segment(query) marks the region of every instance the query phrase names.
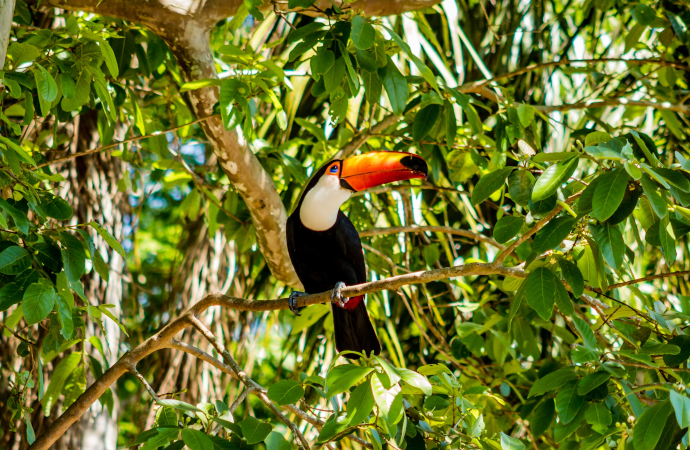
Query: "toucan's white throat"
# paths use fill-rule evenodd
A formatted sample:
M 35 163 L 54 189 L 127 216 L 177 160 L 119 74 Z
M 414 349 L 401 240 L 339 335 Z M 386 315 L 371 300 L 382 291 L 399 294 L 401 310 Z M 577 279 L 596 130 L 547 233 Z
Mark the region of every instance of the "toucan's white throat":
M 349 199 L 352 193 L 351 191 L 340 186 L 340 178 L 336 175 L 324 174 L 314 187 L 305 195 L 300 209 L 299 216 L 303 225 L 312 230 L 317 231 L 324 231 L 329 229 L 335 225 L 340 207 L 343 203 Z

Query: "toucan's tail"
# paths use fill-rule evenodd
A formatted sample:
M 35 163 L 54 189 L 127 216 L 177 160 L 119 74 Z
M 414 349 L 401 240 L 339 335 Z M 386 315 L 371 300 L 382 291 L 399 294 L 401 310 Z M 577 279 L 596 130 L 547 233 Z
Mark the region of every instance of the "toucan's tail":
M 339 353 L 348 350 L 367 353 L 365 354 L 370 355 L 372 351 L 377 355 L 380 353 L 381 347 L 374 329 L 367 312 L 366 306 L 364 301 L 360 301 L 358 305 L 353 309 L 344 309 L 334 304 L 332 306 L 336 347 Z M 359 356 L 352 354 L 342 355 L 349 359 L 357 359 Z

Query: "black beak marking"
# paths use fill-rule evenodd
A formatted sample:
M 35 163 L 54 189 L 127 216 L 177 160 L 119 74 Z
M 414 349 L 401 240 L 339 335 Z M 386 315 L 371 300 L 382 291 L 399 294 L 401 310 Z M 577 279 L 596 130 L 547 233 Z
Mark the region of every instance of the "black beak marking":
M 414 156 L 404 156 L 400 161 L 401 164 L 411 170 L 417 172 L 424 174 L 426 179 L 428 175 L 428 167 L 426 162 L 421 158 Z
M 352 190 L 350 191 L 356 192 L 356 191 L 349 183 L 346 179 L 340 178 L 340 186 L 345 189 Z

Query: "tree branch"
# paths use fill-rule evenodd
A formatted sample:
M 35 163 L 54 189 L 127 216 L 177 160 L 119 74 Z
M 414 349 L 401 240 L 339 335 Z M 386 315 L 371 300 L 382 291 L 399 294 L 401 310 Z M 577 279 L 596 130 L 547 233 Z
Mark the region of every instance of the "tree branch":
M 14 14 L 15 4 L 15 0 L 0 0 L 0 70 L 4 69 L 7 51 L 10 39 L 10 34 L 12 26 L 12 19 Z M 2 86 L 2 82 L 0 79 L 0 86 Z
M 242 311 L 261 311 L 289 309 L 289 300 L 285 298 L 276 300 L 252 300 L 236 298 L 217 293 L 209 294 L 140 345 L 125 354 L 84 392 L 75 402 L 42 433 L 29 448 L 33 450 L 48 450 L 71 425 L 78 420 L 103 393 L 134 365 L 150 354 L 164 348 L 175 348 L 192 354 L 222 370 L 227 373 L 236 373 L 238 377 L 243 373 L 237 364 L 228 353 L 223 355 L 228 364 L 221 363 L 203 351 L 174 340 L 174 336 L 185 328 L 194 324 L 196 317 L 211 306 L 220 306 Z M 457 277 L 495 274 L 523 278 L 527 275 L 522 270 L 503 266 L 499 264 L 472 263 L 465 265 L 411 273 L 354 286 L 344 287 L 342 293 L 346 298 L 384 290 L 395 290 L 401 286 L 424 283 Z M 297 298 L 297 305 L 301 307 L 330 302 L 331 291 L 301 297 Z M 293 405 L 285 408 L 318 427 L 324 423 L 315 420 Z
M 425 232 L 434 232 L 458 235 L 489 244 L 501 250 L 506 250 L 506 246 L 497 242 L 493 239 L 484 235 L 466 230 L 443 226 L 405 226 L 382 228 L 376 228 L 364 230 L 358 233 L 360 237 L 366 237 L 402 233 Z
M 657 274 L 648 276 L 615 284 L 608 287 L 609 290 L 627 286 L 653 280 L 674 277 L 681 277 L 690 275 L 690 270 L 686 271 L 680 271 L 664 273 Z
M 611 106 L 634 106 L 649 107 L 660 110 L 667 110 L 676 112 L 687 115 L 690 114 L 690 106 L 682 104 L 673 104 L 669 102 L 636 101 L 624 98 L 620 98 L 609 100 L 591 100 L 569 104 L 555 105 L 532 105 L 535 109 L 542 112 L 565 111 L 590 108 L 599 108 Z
M 292 431 L 293 435 L 299 446 L 307 450 L 311 450 L 309 444 L 295 423 L 289 420 L 274 404 L 267 396 L 264 389 L 244 372 L 220 341 L 198 318 L 196 315 L 191 315 L 190 319 L 192 326 L 198 330 L 216 349 L 239 379 L 245 384 L 246 388 L 255 390 L 257 397 Z
M 331 159 L 336 160 L 341 160 L 346 158 L 356 151 L 358 149 L 372 136 L 381 133 L 391 126 L 398 122 L 400 118 L 393 114 L 391 114 L 380 121 L 370 128 L 362 132 L 351 139 L 349 143 L 339 150 Z
M 496 258 L 495 262 L 499 264 L 521 244 L 538 231 L 556 216 L 556 215 L 562 211 L 563 207 L 559 205 L 546 216 L 540 220 L 527 232 L 520 237 Z M 570 203 L 580 196 L 581 193 L 577 193 L 567 198 L 565 203 Z
M 209 116 L 203 117 L 182 125 L 161 131 L 157 131 L 153 133 L 145 135 L 132 137 L 121 141 L 117 141 L 107 145 L 99 147 L 57 158 L 51 160 L 37 165 L 38 168 L 65 161 L 91 154 L 100 152 L 118 146 L 118 145 L 141 140 L 153 137 L 175 131 L 201 122 L 215 116 L 219 116 L 219 114 L 215 114 Z

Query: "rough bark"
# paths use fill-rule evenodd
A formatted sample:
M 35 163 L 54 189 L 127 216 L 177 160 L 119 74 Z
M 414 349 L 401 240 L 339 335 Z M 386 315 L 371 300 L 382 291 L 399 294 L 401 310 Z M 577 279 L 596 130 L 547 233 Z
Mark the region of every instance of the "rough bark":
M 138 1 L 128 0 L 109 0 L 104 2 L 97 0 L 49 0 L 43 4 L 70 10 L 81 10 L 135 21 L 150 28 L 168 44 L 179 63 L 185 82 L 218 77 L 209 45 L 209 32 L 217 22 L 236 13 L 243 0 L 211 0 L 196 3 L 179 0 Z M 286 211 L 271 178 L 258 161 L 241 132 L 224 128 L 219 117 L 213 117 L 200 123 L 225 173 L 244 199 L 251 214 L 259 247 L 273 275 L 285 284 L 296 287 L 300 286 L 288 255 L 285 235 Z M 397 14 L 406 11 L 428 7 L 439 2 L 434 0 L 406 0 L 382 1 L 359 1 L 349 5 L 371 15 Z M 197 117 L 205 117 L 212 114 L 213 106 L 218 100 L 218 87 L 210 87 L 189 92 L 190 103 Z M 331 7 L 330 1 L 320 1 L 318 6 Z
M 0 71 L 4 68 L 5 61 L 10 38 L 10 30 L 11 32 L 13 14 L 15 6 L 15 0 L 0 0 Z M 2 85 L 2 81 L 0 81 L 0 86 Z

